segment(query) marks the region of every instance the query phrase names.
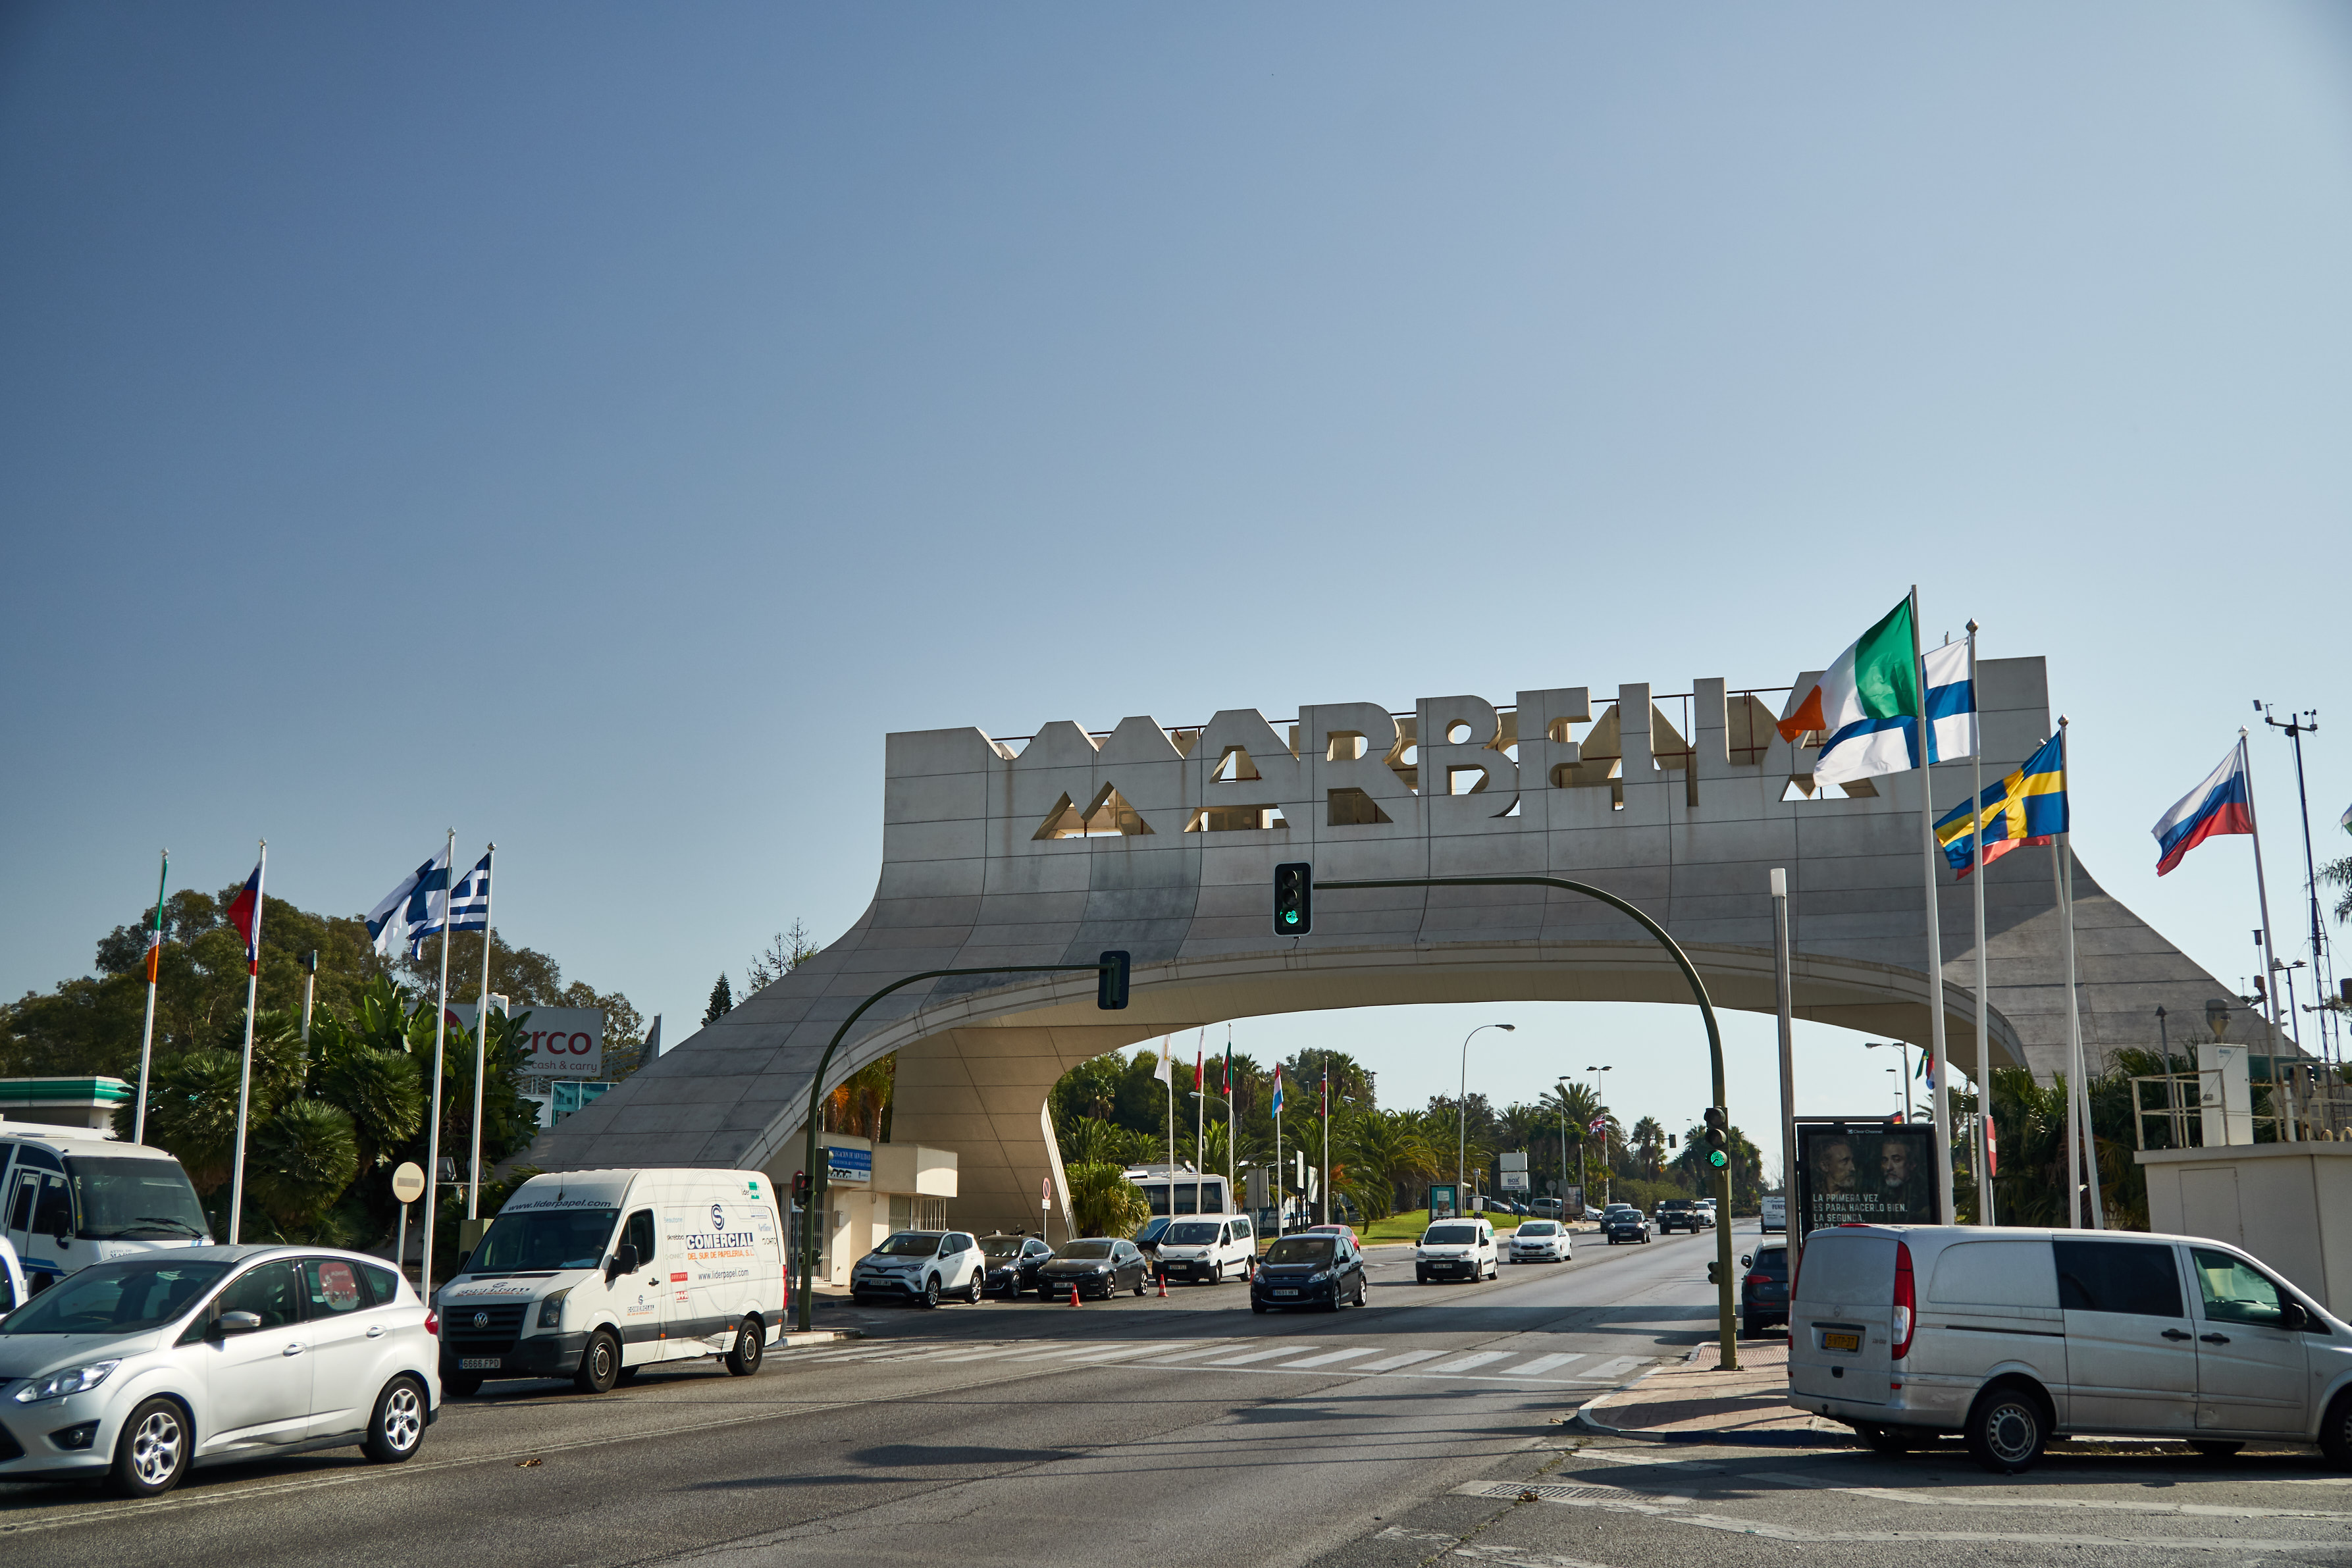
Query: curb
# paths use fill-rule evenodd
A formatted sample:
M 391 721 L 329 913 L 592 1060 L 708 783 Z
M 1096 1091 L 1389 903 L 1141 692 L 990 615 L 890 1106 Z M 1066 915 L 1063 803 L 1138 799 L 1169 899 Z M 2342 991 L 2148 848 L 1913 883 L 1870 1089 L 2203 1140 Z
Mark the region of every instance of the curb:
M 772 1348 L 781 1350 L 810 1347 L 864 1338 L 863 1330 L 813 1330 L 806 1331 L 789 1331 L 781 1336 Z
M 1599 1419 L 1593 1413 L 1599 1406 L 1666 1368 L 1655 1365 L 1632 1383 L 1602 1393 L 1578 1407 L 1564 1424 L 1570 1429 L 1588 1436 L 1671 1445 L 1753 1447 L 1780 1448 L 1811 1447 L 1844 1447 L 1853 1440 L 1843 1436 L 1810 1431 L 1738 1432 L 1715 1429 L 1657 1431 L 1614 1426 Z

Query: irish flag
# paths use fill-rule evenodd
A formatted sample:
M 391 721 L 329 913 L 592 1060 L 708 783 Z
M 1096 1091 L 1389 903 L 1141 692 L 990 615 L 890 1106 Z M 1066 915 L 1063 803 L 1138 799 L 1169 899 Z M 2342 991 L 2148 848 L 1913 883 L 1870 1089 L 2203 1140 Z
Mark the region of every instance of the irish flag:
M 1913 603 L 1908 595 L 1839 657 L 1778 730 L 1792 744 L 1810 731 L 1825 735 L 1812 773 L 1817 783 L 1824 784 L 1916 768 L 1917 733 L 1922 710 Z

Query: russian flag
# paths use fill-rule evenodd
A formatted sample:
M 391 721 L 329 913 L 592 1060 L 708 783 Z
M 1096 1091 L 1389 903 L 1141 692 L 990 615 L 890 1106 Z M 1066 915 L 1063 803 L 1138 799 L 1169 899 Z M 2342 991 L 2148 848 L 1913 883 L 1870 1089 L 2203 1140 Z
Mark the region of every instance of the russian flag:
M 2161 850 L 2157 870 L 2159 877 L 2174 869 L 2189 851 L 2210 836 L 2254 832 L 2251 786 L 2242 740 L 2206 780 L 2172 806 L 2151 830 Z

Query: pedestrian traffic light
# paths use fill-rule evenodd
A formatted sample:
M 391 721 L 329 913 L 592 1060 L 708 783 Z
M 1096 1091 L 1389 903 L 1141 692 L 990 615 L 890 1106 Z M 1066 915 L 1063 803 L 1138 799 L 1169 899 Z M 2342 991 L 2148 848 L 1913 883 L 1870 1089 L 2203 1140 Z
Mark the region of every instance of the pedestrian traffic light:
M 792 1184 L 792 1204 L 796 1208 L 806 1208 L 809 1197 L 809 1183 L 807 1173 L 803 1171 L 795 1171 Z
M 1130 956 L 1127 951 L 1106 951 L 1099 954 L 1097 1007 L 1101 1010 L 1122 1010 L 1129 1005 Z
M 1713 1169 L 1721 1170 L 1728 1166 L 1727 1136 L 1727 1114 L 1723 1107 L 1709 1107 L 1705 1113 L 1705 1147 L 1706 1163 Z
M 1300 937 L 1311 931 L 1313 876 L 1311 862 L 1287 862 L 1276 865 L 1274 875 L 1274 929 L 1276 935 Z

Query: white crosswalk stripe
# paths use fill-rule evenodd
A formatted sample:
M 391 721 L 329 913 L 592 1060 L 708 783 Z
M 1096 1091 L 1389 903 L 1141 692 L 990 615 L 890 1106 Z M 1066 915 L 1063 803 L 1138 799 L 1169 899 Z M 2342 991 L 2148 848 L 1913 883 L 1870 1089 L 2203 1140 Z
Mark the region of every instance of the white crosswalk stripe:
M 1606 1384 L 1649 1363 L 1653 1358 L 1632 1356 L 1601 1358 L 1591 1352 L 1548 1352 L 1519 1358 L 1524 1351 L 1408 1351 L 1382 1355 L 1380 1347 L 1350 1346 L 1324 1350 L 1313 1340 L 1249 1349 L 1247 1339 L 1207 1342 L 1084 1342 L 1076 1343 L 1030 1340 L 944 1346 L 934 1343 L 888 1343 L 790 1355 L 788 1365 L 809 1370 L 835 1366 L 874 1366 L 918 1363 L 946 1366 L 993 1361 L 1033 1365 L 1041 1372 L 1120 1363 L 1146 1370 L 1232 1369 L 1250 1373 L 1287 1373 L 1328 1371 L 1335 1374 L 1416 1378 L 1458 1377 L 1475 1383 L 1535 1382 L 1558 1385 Z
M 1551 1353 L 1537 1357 L 1522 1365 L 1509 1369 L 1513 1374 L 1522 1376 L 1538 1376 L 1575 1363 L 1590 1359 L 1587 1355 L 1570 1353 Z
M 1273 1349 L 1255 1351 L 1241 1355 L 1211 1362 L 1207 1365 L 1217 1367 L 1234 1367 L 1286 1355 L 1296 1355 L 1301 1347 L 1292 1344 Z
M 1470 1354 L 1429 1369 L 1433 1373 L 1447 1373 L 1466 1372 L 1506 1358 L 1509 1352 L 1486 1352 Z
M 1357 1370 L 1367 1373 L 1381 1373 L 1412 1366 L 1434 1359 L 1448 1352 L 1438 1351 L 1421 1351 L 1402 1353 L 1375 1362 Z
M 1370 1346 L 1339 1350 L 1311 1356 L 1306 1359 L 1284 1363 L 1282 1370 L 1292 1371 L 1322 1366 L 1376 1353 L 1376 1350 Z

